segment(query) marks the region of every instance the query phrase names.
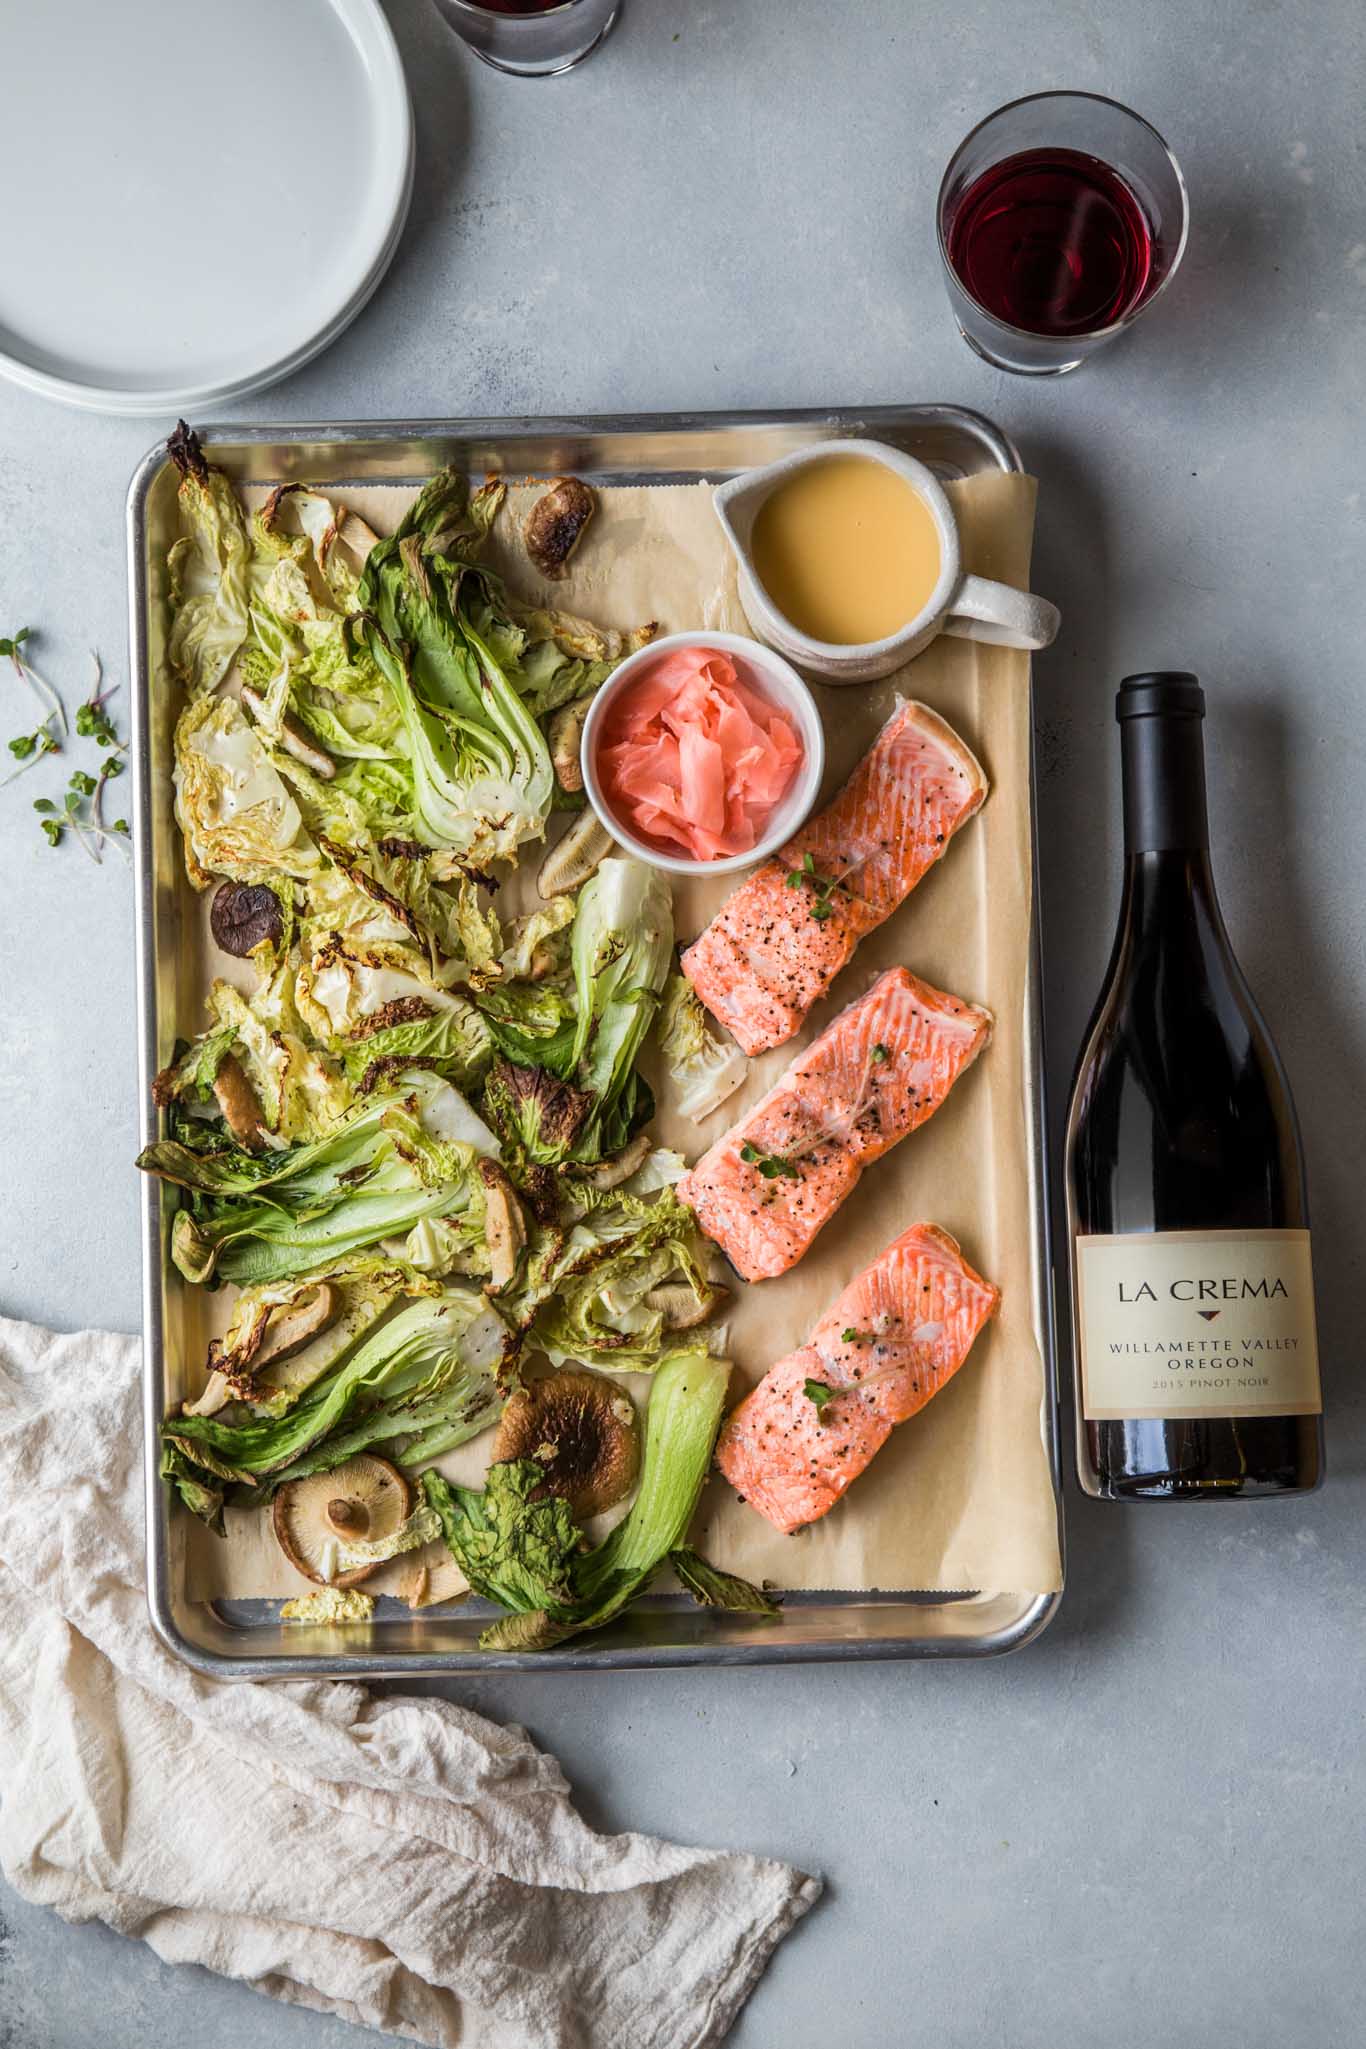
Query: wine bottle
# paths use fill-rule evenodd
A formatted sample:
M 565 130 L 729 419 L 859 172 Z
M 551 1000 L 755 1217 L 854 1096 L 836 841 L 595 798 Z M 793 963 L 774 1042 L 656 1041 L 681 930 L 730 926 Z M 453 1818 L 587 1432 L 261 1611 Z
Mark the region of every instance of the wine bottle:
M 1125 872 L 1119 923 L 1106 980 L 1082 1049 L 1069 1112 L 1066 1172 L 1072 1271 L 1078 1474 L 1085 1493 L 1103 1499 L 1223 1499 L 1306 1491 L 1320 1484 L 1323 1459 L 1321 1408 L 1305 1180 L 1295 1114 L 1282 1066 L 1230 946 L 1210 872 L 1203 749 L 1204 695 L 1195 675 L 1173 671 L 1127 677 L 1116 698 L 1122 753 Z

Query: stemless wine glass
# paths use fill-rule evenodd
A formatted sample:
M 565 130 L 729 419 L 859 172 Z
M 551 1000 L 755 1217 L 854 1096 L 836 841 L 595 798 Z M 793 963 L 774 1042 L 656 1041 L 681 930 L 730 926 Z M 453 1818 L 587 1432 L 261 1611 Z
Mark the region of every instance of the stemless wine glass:
M 996 367 L 1020 374 L 1057 375 L 1073 370 L 1091 353 L 1123 331 L 1166 289 L 1180 264 L 1189 231 L 1188 197 L 1180 166 L 1161 136 L 1141 117 L 1113 100 L 1087 93 L 1045 92 L 1015 100 L 987 117 L 961 143 L 944 173 L 938 200 L 938 238 L 950 302 L 963 337 L 977 353 Z
M 620 0 L 433 0 L 439 12 L 476 55 L 494 67 L 517 76 L 547 76 L 566 72 L 587 57 L 608 35 L 620 10 Z

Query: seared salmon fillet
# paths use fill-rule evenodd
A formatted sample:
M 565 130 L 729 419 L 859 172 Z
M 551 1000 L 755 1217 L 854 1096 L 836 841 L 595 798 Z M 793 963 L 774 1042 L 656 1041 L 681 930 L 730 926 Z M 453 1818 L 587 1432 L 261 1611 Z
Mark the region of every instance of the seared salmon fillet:
M 956 830 L 983 804 L 989 784 L 973 754 L 943 718 L 921 703 L 909 702 L 893 713 L 839 795 L 733 893 L 711 924 L 682 955 L 681 965 L 701 1000 L 750 1056 L 783 1043 L 797 1031 L 814 1003 L 825 994 L 861 939 L 886 920 L 945 851 Z
M 990 1013 L 919 980 L 903 967 L 884 972 L 865 995 L 841 1011 L 821 1035 L 795 1059 L 779 1082 L 679 1180 L 677 1192 L 746 1280 L 777 1276 L 793 1266 L 853 1189 L 865 1168 L 932 1115 L 990 1038 Z
M 999 1306 L 999 1291 L 969 1267 L 953 1237 L 932 1223 L 911 1226 L 844 1290 L 815 1327 L 807 1344 L 776 1363 L 726 1420 L 717 1445 L 716 1464 L 745 1500 L 786 1534 L 826 1515 L 870 1461 L 896 1426 L 920 1410 L 961 1367 L 982 1327 Z

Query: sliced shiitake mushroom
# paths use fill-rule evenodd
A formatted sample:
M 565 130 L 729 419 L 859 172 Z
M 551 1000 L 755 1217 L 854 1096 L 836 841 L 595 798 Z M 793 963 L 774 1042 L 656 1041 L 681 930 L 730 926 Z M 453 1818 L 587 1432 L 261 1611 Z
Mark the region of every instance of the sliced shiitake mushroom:
M 641 1132 L 634 1137 L 623 1150 L 613 1157 L 591 1166 L 575 1169 L 575 1177 L 596 1190 L 603 1191 L 619 1186 L 644 1164 L 652 1149 L 653 1142 L 648 1132 Z
M 540 896 L 547 900 L 578 888 L 612 850 L 614 842 L 593 811 L 583 812 L 568 831 L 545 855 L 537 875 L 537 886 Z
M 283 909 L 275 892 L 268 886 L 224 881 L 215 893 L 210 909 L 210 925 L 215 942 L 224 951 L 238 958 L 245 958 L 262 942 L 278 943 L 283 931 Z
M 250 1081 L 235 1055 L 228 1053 L 220 1062 L 212 1086 L 214 1096 L 233 1137 L 248 1151 L 258 1151 L 263 1147 L 265 1126 L 259 1102 Z
M 639 1468 L 639 1428 L 634 1404 L 623 1388 L 608 1377 L 562 1369 L 515 1391 L 506 1404 L 493 1443 L 493 1463 L 529 1460 L 541 1466 L 546 1478 L 541 1493 L 563 1497 L 578 1520 L 584 1520 L 619 1503 L 634 1486 Z
M 278 1365 L 290 1359 L 334 1324 L 343 1306 L 340 1291 L 327 1281 L 303 1288 L 284 1304 L 256 1312 L 250 1327 L 228 1348 L 217 1338 L 208 1346 L 208 1380 L 201 1395 L 183 1408 L 186 1415 L 213 1415 L 230 1399 L 248 1394 L 256 1377 L 267 1365 Z
M 290 715 L 285 713 L 280 722 L 279 736 L 282 749 L 324 780 L 332 780 L 337 772 L 335 760 L 314 739 L 304 726 Z M 242 685 L 242 701 L 258 721 L 265 708 L 265 701 L 262 695 L 250 686 Z
M 729 1297 L 728 1289 L 707 1284 L 698 1289 L 685 1281 L 666 1283 L 648 1290 L 644 1298 L 646 1305 L 661 1315 L 665 1329 L 671 1331 L 692 1329 L 712 1316 Z
M 334 1323 L 342 1308 L 341 1291 L 325 1280 L 297 1297 L 271 1317 L 263 1339 L 251 1362 L 253 1370 L 290 1358 Z
M 590 488 L 577 478 L 559 476 L 533 506 L 523 524 L 523 541 L 534 566 L 549 580 L 558 581 L 567 573 L 566 566 L 595 510 L 596 500 Z
M 373 1562 L 340 1574 L 331 1570 L 339 1544 L 348 1541 L 370 1541 L 390 1536 L 406 1521 L 412 1506 L 411 1487 L 401 1471 L 388 1461 L 370 1453 L 361 1453 L 329 1472 L 311 1475 L 284 1485 L 275 1496 L 272 1525 L 279 1545 L 297 1571 L 316 1583 L 346 1588 L 358 1584 L 378 1568 Z
M 489 1294 L 496 1294 L 511 1284 L 516 1275 L 521 1253 L 527 1242 L 525 1219 L 509 1178 L 499 1162 L 483 1157 L 479 1163 L 479 1172 L 485 1186 L 485 1240 L 490 1258 Z
M 547 733 L 556 779 L 565 791 L 573 793 L 582 791 L 584 784 L 581 762 L 581 741 L 584 726 L 592 700 L 586 697 L 574 700 L 560 707 L 547 722 Z

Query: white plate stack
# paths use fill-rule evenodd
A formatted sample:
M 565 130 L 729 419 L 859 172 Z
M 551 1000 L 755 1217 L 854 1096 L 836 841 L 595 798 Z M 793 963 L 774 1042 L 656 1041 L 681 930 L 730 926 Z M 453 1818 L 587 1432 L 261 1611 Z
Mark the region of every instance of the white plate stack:
M 137 416 L 193 411 L 255 391 L 299 368 L 329 344 L 363 308 L 392 260 L 406 218 L 413 174 L 413 127 L 400 56 L 376 0 L 44 0 L 0 7 L 0 78 L 5 79 L 5 115 L 0 130 L 0 374 L 36 393 L 97 412 Z

